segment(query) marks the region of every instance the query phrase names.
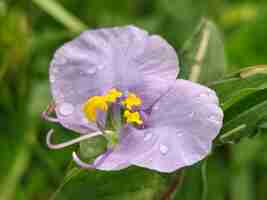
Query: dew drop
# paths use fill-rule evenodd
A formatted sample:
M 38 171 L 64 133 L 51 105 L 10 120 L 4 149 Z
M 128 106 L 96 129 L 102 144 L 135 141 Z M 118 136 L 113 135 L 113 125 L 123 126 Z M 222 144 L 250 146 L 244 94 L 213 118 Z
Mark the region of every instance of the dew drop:
M 90 67 L 86 72 L 87 74 L 91 74 L 91 75 L 96 73 L 96 67 L 94 66 L 90 66 Z
M 207 95 L 209 97 L 213 97 L 215 95 L 211 92 L 208 92 Z
M 98 70 L 102 70 L 105 66 L 103 65 L 99 65 L 97 66 Z
M 208 94 L 206 93 L 202 93 L 198 95 L 200 96 L 198 97 L 204 98 L 208 96 Z
M 73 105 L 69 103 L 63 103 L 60 107 L 59 111 L 60 111 L 61 114 L 65 116 L 69 115 L 73 113 L 74 109 Z
M 181 130 L 177 130 L 176 133 L 177 136 L 179 137 L 183 135 L 183 134 Z
M 161 143 L 159 149 L 160 147 L 160 151 L 163 155 L 167 154 L 168 150 L 169 150 L 167 146 L 162 144 Z
M 217 117 L 213 115 L 212 115 L 207 119 L 210 121 L 215 123 L 219 123 L 219 121 Z
M 144 141 L 147 141 L 151 139 L 152 138 L 152 134 L 151 133 L 147 133 L 146 135 L 145 133 Z
M 53 83 L 55 82 L 55 76 L 51 75 L 50 78 L 50 82 Z
M 53 67 L 52 69 L 52 73 L 57 74 L 59 71 L 60 70 L 56 67 Z
M 65 65 L 67 62 L 67 58 L 61 55 L 57 55 L 59 56 L 56 56 L 55 64 L 58 65 Z
M 158 104 L 154 106 L 154 110 L 158 110 L 159 109 L 159 105 Z
M 180 151 L 180 156 L 181 154 L 182 159 L 186 165 L 189 165 L 190 164 L 190 160 L 189 162 L 188 157 L 186 157 L 184 152 L 182 151 Z
M 194 112 L 190 112 L 189 115 L 190 118 L 193 118 L 195 114 Z

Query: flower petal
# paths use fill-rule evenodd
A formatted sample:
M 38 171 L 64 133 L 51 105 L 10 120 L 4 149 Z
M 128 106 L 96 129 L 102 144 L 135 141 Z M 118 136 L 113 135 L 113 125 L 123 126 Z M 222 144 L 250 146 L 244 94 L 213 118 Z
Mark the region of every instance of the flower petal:
M 148 128 L 140 130 L 130 127 L 123 129 L 120 135 L 124 135 L 121 142 L 109 156 L 98 168 L 104 170 L 118 170 L 129 166 L 132 164 L 163 172 L 171 172 L 183 167 L 194 164 L 205 157 L 210 152 L 212 145 L 212 141 L 219 132 L 222 125 L 223 114 L 218 105 L 218 100 L 214 91 L 198 84 L 183 80 L 177 80 L 175 84 L 157 103 L 153 108 L 148 123 Z
M 159 138 L 151 150 L 136 158 L 130 163 L 140 166 L 164 172 L 172 172 L 182 167 L 194 164 L 205 157 L 211 149 L 212 141 L 217 135 L 222 126 L 223 113 L 218 104 L 218 100 L 214 91 L 198 84 L 183 80 L 177 80 L 176 84 L 169 90 L 167 94 L 162 97 L 153 108 L 149 120 L 149 125 L 153 130 L 152 134 Z
M 106 170 L 119 170 L 127 167 L 131 165 L 130 161 L 137 156 L 144 154 L 146 152 L 151 149 L 155 143 L 157 139 L 156 137 L 152 137 L 150 138 L 146 133 L 150 134 L 151 130 L 139 130 L 129 126 L 129 127 L 126 128 L 122 130 L 121 134 L 122 136 L 120 144 L 117 145 L 113 151 L 101 164 L 102 165 L 97 166 L 97 169 Z M 95 162 L 96 163 L 99 158 L 103 155 L 99 156 Z M 158 138 L 158 135 L 154 135 L 157 136 Z
M 84 115 L 81 111 L 82 104 L 90 97 L 96 95 L 101 95 L 108 90 L 115 87 L 119 89 L 131 91 L 137 88 L 151 88 L 155 81 L 150 77 L 160 78 L 166 80 L 175 80 L 178 73 L 178 60 L 174 50 L 165 40 L 158 36 L 149 36 L 148 33 L 134 26 L 127 26 L 123 27 L 107 28 L 84 32 L 78 37 L 72 41 L 67 43 L 56 52 L 50 66 L 50 79 L 53 97 L 56 104 L 56 111 L 59 121 L 67 128 L 83 133 L 96 130 L 95 125 L 87 123 L 84 119 Z M 141 86 L 146 85 L 146 87 Z

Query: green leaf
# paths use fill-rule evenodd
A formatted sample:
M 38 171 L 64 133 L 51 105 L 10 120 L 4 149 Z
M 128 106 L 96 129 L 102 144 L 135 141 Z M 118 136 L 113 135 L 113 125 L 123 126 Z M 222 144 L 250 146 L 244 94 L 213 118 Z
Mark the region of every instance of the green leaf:
M 258 128 L 263 129 L 265 129 L 266 131 L 267 127 L 267 121 L 263 121 L 265 122 L 261 122 L 258 126 Z
M 48 0 L 44 1 L 40 0 L 32 0 L 36 5 L 45 11 L 58 21 L 68 28 L 71 31 L 75 33 L 78 33 L 85 30 L 87 26 L 76 17 L 70 13 L 62 6 L 60 4 L 53 0 Z
M 99 200 L 97 199 L 106 200 L 133 200 L 156 199 L 160 199 L 161 196 L 167 184 L 168 180 L 168 175 L 145 169 L 135 167 L 131 167 L 124 170 L 109 172 L 94 170 L 84 170 L 82 171 L 63 187 L 61 192 L 56 196 L 56 200 L 76 199 L 77 200 L 82 199 Z
M 221 143 L 237 142 L 241 139 L 245 137 L 251 136 L 259 133 L 259 123 L 264 119 L 266 119 L 267 115 L 267 89 L 264 89 L 247 96 L 244 98 L 237 103 L 236 103 L 224 112 L 225 115 L 224 120 L 224 125 L 221 131 L 222 135 L 219 139 Z
M 267 85 L 267 75 L 265 70 L 267 69 L 262 66 L 252 66 L 254 67 L 249 67 L 242 70 L 234 73 L 230 75 L 225 79 L 220 81 L 214 82 L 209 85 L 212 89 L 214 89 L 219 97 L 222 106 L 224 110 L 228 109 L 231 106 L 243 98 L 256 92 L 265 89 Z
M 267 89 L 260 92 L 254 94 L 241 101 L 241 102 L 225 112 L 225 118 L 226 122 L 222 130 L 223 133 L 227 132 L 241 125 L 242 124 L 246 125 L 246 128 L 241 131 L 247 135 L 248 134 L 253 134 L 256 130 L 258 124 L 261 120 L 267 116 Z M 266 99 L 260 102 L 253 105 L 249 105 L 249 101 L 250 101 L 256 98 L 262 99 Z
M 215 80 L 220 80 L 223 76 L 225 71 L 226 63 L 224 51 L 224 45 L 222 41 L 221 36 L 215 24 L 209 20 L 203 19 L 195 32 L 191 38 L 187 41 L 185 43 L 180 54 L 181 64 L 181 74 L 180 78 L 184 78 L 189 79 L 196 82 L 205 83 L 209 83 Z
M 230 143 L 239 141 L 241 138 L 249 136 L 258 133 L 260 128 L 259 124 L 267 115 L 266 113 L 267 109 L 267 72 L 267 66 L 262 65 L 260 66 L 254 66 L 243 69 L 237 72 L 231 74 L 224 80 L 215 82 L 209 85 L 212 88 L 216 91 L 219 97 L 221 105 L 224 111 L 224 125 L 221 132 L 223 135 L 219 137 L 219 142 L 224 143 Z
M 227 132 L 226 133 L 219 137 L 219 142 L 224 143 L 233 143 L 233 142 L 241 139 L 242 137 L 241 131 L 246 128 L 246 125 L 244 124 L 242 124 L 237 127 Z
M 35 120 L 40 121 L 41 119 L 41 114 L 47 107 L 51 98 L 49 88 L 47 81 L 40 81 L 36 83 L 35 82 L 34 86 L 31 91 L 31 94 L 28 107 L 28 111 L 30 116 L 32 120 Z

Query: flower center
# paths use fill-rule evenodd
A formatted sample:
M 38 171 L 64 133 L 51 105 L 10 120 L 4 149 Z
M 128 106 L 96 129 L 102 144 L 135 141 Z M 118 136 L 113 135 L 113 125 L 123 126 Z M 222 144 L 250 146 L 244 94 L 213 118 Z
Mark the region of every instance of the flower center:
M 143 120 L 142 120 L 140 115 L 139 112 L 130 112 L 129 110 L 125 110 L 124 113 L 124 117 L 126 118 L 126 122 L 129 123 L 135 123 L 139 125 L 141 125 L 143 122 Z
M 126 96 L 124 93 L 117 89 L 114 88 L 110 90 L 104 95 L 100 96 L 94 96 L 90 98 L 85 102 L 83 107 L 83 111 L 86 117 L 89 121 L 96 122 L 97 120 L 97 111 L 107 112 L 109 109 L 110 105 L 117 103 L 121 106 L 121 109 L 123 112 L 124 121 L 128 124 L 139 125 L 143 124 L 143 121 L 139 112 L 138 109 L 142 104 L 142 101 L 140 97 L 130 91 Z M 132 110 L 135 109 L 134 111 Z
M 128 96 L 122 101 L 122 103 L 128 110 L 132 110 L 133 107 L 137 107 L 141 105 L 142 104 L 142 100 L 137 96 L 133 93 L 129 92 Z

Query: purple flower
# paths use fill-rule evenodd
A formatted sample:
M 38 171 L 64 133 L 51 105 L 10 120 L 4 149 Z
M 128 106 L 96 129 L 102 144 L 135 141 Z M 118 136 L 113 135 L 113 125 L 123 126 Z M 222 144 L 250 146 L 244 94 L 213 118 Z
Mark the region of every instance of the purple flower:
M 218 104 L 218 99 L 214 91 L 204 86 L 186 80 L 176 79 L 179 71 L 178 60 L 175 51 L 164 39 L 156 35 L 150 35 L 145 31 L 133 26 L 105 28 L 85 32 L 75 39 L 57 50 L 50 67 L 50 79 L 53 98 L 55 104 L 49 111 L 55 110 L 57 118 L 53 118 L 44 113 L 45 118 L 54 122 L 59 122 L 62 126 L 82 134 L 79 138 L 62 144 L 51 144 L 52 129 L 48 134 L 47 139 L 48 146 L 55 149 L 62 148 L 89 138 L 99 135 L 107 136 L 109 132 L 117 142 L 113 142 L 105 153 L 100 155 L 91 165 L 81 161 L 74 151 L 73 156 L 74 161 L 83 168 L 94 168 L 104 170 L 118 170 L 133 165 L 139 166 L 163 172 L 172 172 L 182 167 L 194 164 L 205 157 L 210 152 L 213 140 L 222 126 L 223 113 Z M 107 121 L 111 118 L 107 116 L 111 116 L 114 126 L 108 128 Z

